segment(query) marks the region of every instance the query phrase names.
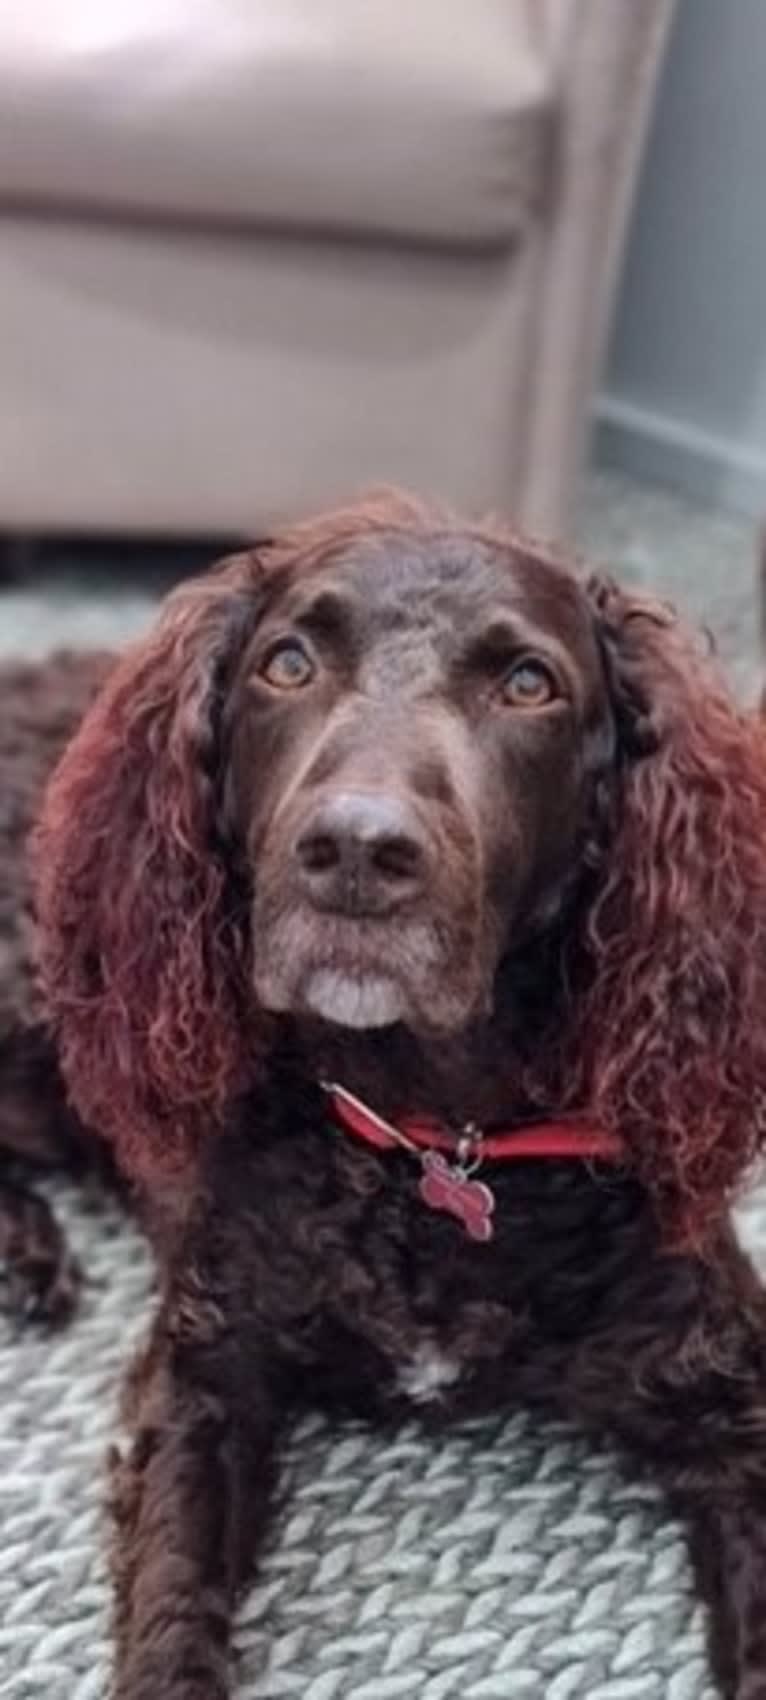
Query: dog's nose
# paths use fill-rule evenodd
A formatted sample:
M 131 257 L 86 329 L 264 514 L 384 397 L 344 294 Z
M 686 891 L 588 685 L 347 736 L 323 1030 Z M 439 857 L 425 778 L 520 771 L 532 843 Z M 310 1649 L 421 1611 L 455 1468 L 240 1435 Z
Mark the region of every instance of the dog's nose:
M 304 889 L 317 906 L 355 914 L 386 914 L 417 894 L 424 882 L 426 870 L 426 850 L 416 817 L 404 801 L 384 794 L 346 791 L 324 800 L 305 824 L 296 844 L 296 857 Z

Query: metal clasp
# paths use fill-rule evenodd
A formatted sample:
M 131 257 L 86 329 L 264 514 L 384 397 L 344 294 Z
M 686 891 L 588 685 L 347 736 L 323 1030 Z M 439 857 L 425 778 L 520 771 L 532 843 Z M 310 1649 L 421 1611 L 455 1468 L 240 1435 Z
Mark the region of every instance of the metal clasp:
M 479 1169 L 484 1161 L 483 1140 L 482 1130 L 473 1122 L 469 1122 L 460 1130 L 456 1150 L 457 1167 L 465 1177 L 469 1177 Z

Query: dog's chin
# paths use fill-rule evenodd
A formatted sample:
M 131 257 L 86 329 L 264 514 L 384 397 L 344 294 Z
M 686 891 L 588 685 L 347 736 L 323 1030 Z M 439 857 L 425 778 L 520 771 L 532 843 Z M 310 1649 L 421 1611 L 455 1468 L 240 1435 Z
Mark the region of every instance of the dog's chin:
M 355 975 L 341 969 L 324 967 L 315 969 L 308 977 L 302 992 L 302 1005 L 307 1012 L 333 1025 L 358 1030 L 366 1030 L 384 1028 L 406 1020 L 409 1013 L 407 1003 L 399 986 L 390 976 L 378 973 Z
M 488 1012 L 454 1002 L 441 1007 L 436 996 L 424 1005 L 409 996 L 405 985 L 388 973 L 377 970 L 360 971 L 336 966 L 315 966 L 289 988 L 270 977 L 259 976 L 256 987 L 262 1007 L 272 1013 L 321 1023 L 339 1030 L 374 1033 L 400 1025 L 424 1040 L 443 1040 L 462 1030 L 470 1019 Z

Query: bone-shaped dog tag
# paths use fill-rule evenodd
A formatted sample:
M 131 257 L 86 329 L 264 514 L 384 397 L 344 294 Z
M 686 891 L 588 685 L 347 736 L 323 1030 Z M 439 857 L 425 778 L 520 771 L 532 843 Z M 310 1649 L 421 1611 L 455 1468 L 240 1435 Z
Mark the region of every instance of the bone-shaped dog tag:
M 490 1188 L 482 1182 L 472 1179 L 459 1165 L 451 1165 L 443 1155 L 437 1152 L 427 1152 L 422 1161 L 422 1170 L 419 1186 L 420 1197 L 430 1208 L 451 1214 L 461 1222 L 468 1236 L 477 1241 L 489 1241 L 493 1236 L 492 1216 L 495 1206 L 494 1196 Z

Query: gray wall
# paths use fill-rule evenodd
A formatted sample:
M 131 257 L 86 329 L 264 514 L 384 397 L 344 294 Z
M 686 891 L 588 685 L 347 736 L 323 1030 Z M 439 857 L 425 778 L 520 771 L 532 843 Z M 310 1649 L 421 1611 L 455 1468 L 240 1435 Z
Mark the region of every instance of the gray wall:
M 672 34 L 638 198 L 608 370 L 598 408 L 600 456 L 636 472 L 664 479 L 726 505 L 766 515 L 766 0 L 681 0 Z

